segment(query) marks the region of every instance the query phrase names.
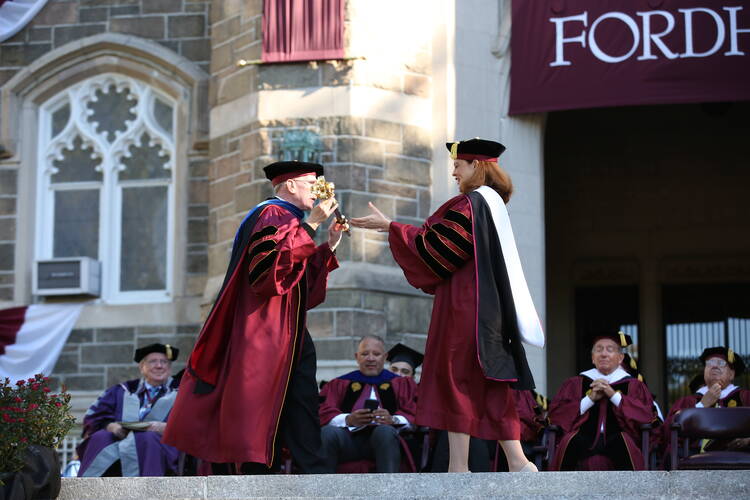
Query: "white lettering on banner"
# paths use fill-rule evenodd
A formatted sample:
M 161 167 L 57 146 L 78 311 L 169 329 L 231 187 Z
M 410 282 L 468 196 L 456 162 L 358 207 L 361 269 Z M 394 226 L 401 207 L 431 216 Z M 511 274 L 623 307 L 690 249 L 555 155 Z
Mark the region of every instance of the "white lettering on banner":
M 564 23 L 568 21 L 578 21 L 583 23 L 584 27 L 587 26 L 587 12 L 582 13 L 581 15 L 558 18 L 550 18 L 549 20 L 556 24 L 556 60 L 549 66 L 565 66 L 570 65 L 573 63 L 564 60 L 563 51 L 563 44 L 570 42 L 580 42 L 583 47 L 586 48 L 585 29 L 579 37 L 563 38 Z
M 718 51 L 724 41 L 725 33 L 725 29 L 722 18 L 715 12 L 709 9 L 703 8 L 695 8 L 691 9 L 677 9 L 684 14 L 685 20 L 685 34 L 686 52 L 679 57 L 706 57 L 711 55 Z M 713 47 L 707 51 L 700 53 L 695 53 L 693 46 L 693 37 L 692 20 L 694 12 L 703 12 L 710 15 L 715 21 L 717 29 L 717 36 Z
M 588 48 L 593 56 L 606 63 L 615 64 L 632 57 L 637 50 L 642 37 L 642 51 L 637 60 L 648 60 L 659 59 L 652 47 L 656 47 L 666 59 L 687 58 L 699 58 L 711 56 L 720 50 L 727 36 L 727 30 L 724 20 L 719 12 L 706 8 L 677 9 L 682 15 L 684 30 L 685 53 L 673 52 L 662 39 L 675 29 L 676 21 L 674 13 L 662 10 L 635 12 L 640 18 L 640 24 L 632 17 L 625 13 L 616 11 L 607 12 L 598 17 L 588 30 L 588 11 L 576 15 L 549 19 L 555 26 L 555 58 L 548 66 L 571 66 L 574 62 L 565 58 L 565 44 L 576 43 L 585 49 Z M 614 19 L 621 21 L 630 32 L 633 38 L 633 44 L 624 55 L 614 55 L 604 52 L 597 41 L 597 29 L 603 20 Z M 694 44 L 693 18 L 695 14 L 710 16 L 716 25 L 717 33 L 712 47 L 702 52 L 696 52 Z M 728 34 L 730 49 L 723 56 L 744 56 L 745 52 L 739 49 L 738 35 L 750 33 L 750 28 L 738 28 L 737 12 L 743 10 L 742 6 L 722 7 L 728 14 Z M 582 23 L 580 35 L 565 37 L 565 24 L 569 22 Z M 652 18 L 657 16 L 666 20 L 666 27 L 658 33 L 652 32 L 653 26 Z
M 737 29 L 737 11 L 743 9 L 743 7 L 723 7 L 723 9 L 729 12 L 730 24 L 730 51 L 723 54 L 726 56 L 742 56 L 746 54 L 738 49 L 738 44 L 737 37 L 738 33 L 750 33 L 750 29 Z
M 643 35 L 643 54 L 637 58 L 638 60 L 657 59 L 657 56 L 653 55 L 651 51 L 651 43 L 658 47 L 662 54 L 669 59 L 675 59 L 680 55 L 671 51 L 661 39 L 664 36 L 671 32 L 675 25 L 675 21 L 674 17 L 669 11 L 660 11 L 640 12 L 635 13 L 642 17 Z M 659 33 L 651 33 L 651 17 L 657 15 L 664 17 L 667 21 L 667 27 Z
M 623 61 L 628 58 L 637 50 L 640 39 L 640 33 L 636 22 L 629 16 L 621 12 L 608 12 L 597 19 L 592 25 L 588 37 L 588 41 L 591 52 L 599 59 L 605 62 L 612 63 L 617 63 Z M 633 38 L 633 44 L 631 48 L 625 55 L 618 57 L 611 56 L 602 51 L 596 41 L 595 34 L 598 25 L 602 21 L 610 18 L 614 19 L 618 19 L 624 22 L 632 32 Z

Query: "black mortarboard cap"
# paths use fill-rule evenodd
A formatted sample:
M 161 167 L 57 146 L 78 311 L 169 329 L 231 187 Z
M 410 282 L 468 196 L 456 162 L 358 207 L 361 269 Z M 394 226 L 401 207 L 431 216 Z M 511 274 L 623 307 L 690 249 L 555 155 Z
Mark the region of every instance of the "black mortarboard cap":
M 589 336 L 590 344 L 592 346 L 599 340 L 605 338 L 612 340 L 616 343 L 622 348 L 632 345 L 632 340 L 631 336 L 623 332 L 619 331 L 614 333 L 608 332 L 597 332 Z
M 318 177 L 324 175 L 324 167 L 318 163 L 295 161 L 281 161 L 266 165 L 263 169 L 267 179 L 271 180 L 274 185 L 297 176 L 309 173 L 313 173 Z
M 399 343 L 389 349 L 387 359 L 390 363 L 402 361 L 409 363 L 415 370 L 422 363 L 424 358 L 423 354 L 403 344 Z
M 153 353 L 160 353 L 165 354 L 170 361 L 175 361 L 177 358 L 179 353 L 179 349 L 168 344 L 153 343 L 135 350 L 134 361 L 139 363 L 146 355 Z
M 736 376 L 738 376 L 744 372 L 745 368 L 744 362 L 741 356 L 733 351 L 731 348 L 716 346 L 718 347 L 711 347 L 704 349 L 704 350 L 699 359 L 705 365 L 707 359 L 718 356 L 726 360 L 729 365 L 734 371 Z
M 446 147 L 450 153 L 452 159 L 462 159 L 468 161 L 478 160 L 483 161 L 497 161 L 497 158 L 506 150 L 505 146 L 498 142 L 477 138 L 464 141 L 446 143 Z

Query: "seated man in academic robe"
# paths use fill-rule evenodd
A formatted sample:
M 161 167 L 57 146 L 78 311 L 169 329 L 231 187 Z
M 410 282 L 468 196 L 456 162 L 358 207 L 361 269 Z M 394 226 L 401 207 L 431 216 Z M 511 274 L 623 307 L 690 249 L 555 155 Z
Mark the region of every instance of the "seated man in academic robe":
M 384 342 L 379 336 L 367 335 L 360 340 L 355 356 L 359 369 L 332 380 L 326 384 L 321 393 L 322 403 L 319 410 L 320 421 L 322 426 L 322 440 L 329 470 L 335 471 L 338 463 L 366 459 L 374 459 L 377 472 L 398 472 L 400 465 L 400 445 L 398 437 L 399 429 L 408 428 L 413 424 L 416 407 L 416 385 L 412 377 L 401 377 L 383 368 L 386 357 Z
M 124 382 L 107 389 L 88 410 L 83 421 L 83 440 L 76 451 L 81 460 L 78 476 L 164 476 L 176 473 L 179 451 L 160 442 L 177 392 L 177 384 L 171 376 L 172 363 L 177 357 L 180 350 L 167 344 L 152 344 L 136 350 L 134 359 L 139 365 L 141 378 Z
M 696 377 L 691 383 L 692 394 L 679 399 L 673 404 L 667 417 L 661 429 L 661 438 L 665 459 L 669 459 L 670 453 L 671 426 L 677 413 L 681 410 L 687 408 L 697 408 L 750 406 L 750 390 L 740 388 L 733 383 L 735 378 L 744 372 L 745 366 L 741 356 L 731 349 L 721 346 L 705 348 L 699 359 L 704 365 L 702 377 Z M 690 444 L 692 454 L 698 453 L 702 450 L 708 451 L 725 450 L 745 450 L 750 451 L 750 438 L 741 438 L 728 441 L 716 441 L 704 442 L 696 441 Z
M 564 432 L 549 470 L 643 470 L 645 466 L 640 448 L 640 426 L 653 420 L 653 402 L 651 394 L 643 382 L 631 376 L 620 366 L 624 358 L 623 349 L 632 343 L 630 336 L 621 332 L 613 335 L 607 333 L 593 337 L 592 360 L 595 367 L 565 381 L 550 405 L 549 419 L 551 423 L 560 427 Z

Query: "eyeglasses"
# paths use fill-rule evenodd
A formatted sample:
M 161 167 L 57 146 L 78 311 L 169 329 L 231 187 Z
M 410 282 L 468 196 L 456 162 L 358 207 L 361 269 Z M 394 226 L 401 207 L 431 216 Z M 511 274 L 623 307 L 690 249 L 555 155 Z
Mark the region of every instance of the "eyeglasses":
M 723 368 L 727 366 L 728 366 L 728 364 L 726 360 L 719 358 L 711 358 L 707 360 L 706 361 L 706 366 L 713 367 Z
M 150 366 L 165 365 L 169 365 L 170 361 L 166 359 L 153 359 L 146 361 L 146 364 Z

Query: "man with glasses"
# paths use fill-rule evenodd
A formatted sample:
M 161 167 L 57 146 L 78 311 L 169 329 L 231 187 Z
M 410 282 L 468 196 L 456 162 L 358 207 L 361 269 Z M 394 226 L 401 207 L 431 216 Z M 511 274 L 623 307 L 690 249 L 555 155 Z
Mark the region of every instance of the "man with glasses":
M 645 466 L 640 448 L 640 426 L 653 420 L 653 399 L 646 385 L 626 372 L 621 366 L 624 358 L 624 349 L 633 342 L 629 335 L 619 332 L 614 334 L 605 333 L 594 336 L 591 354 L 594 368 L 566 380 L 550 404 L 549 419 L 551 424 L 559 426 L 564 433 L 553 461 L 550 465 L 550 470 L 644 470 Z
M 693 394 L 680 398 L 673 404 L 667 417 L 661 429 L 661 440 L 665 451 L 664 456 L 666 460 L 670 455 L 670 431 L 675 415 L 681 410 L 687 408 L 705 408 L 716 407 L 729 408 L 739 406 L 750 406 L 750 390 L 740 388 L 734 384 L 734 379 L 745 371 L 745 365 L 741 356 L 730 348 L 718 346 L 704 349 L 699 359 L 703 365 L 703 376 L 700 385 Z M 722 448 L 731 449 L 747 449 L 750 445 L 750 439 L 738 439 L 728 443 L 713 442 L 707 449 L 705 444 L 698 441 L 691 443 L 691 450 L 692 454 L 699 453 L 702 449 L 715 450 Z
M 322 473 L 326 471 L 320 436 L 315 348 L 306 326 L 306 311 L 324 301 L 328 273 L 339 266 L 334 251 L 340 241 L 342 226 L 335 222 L 330 225 L 326 242 L 317 246 L 314 240 L 316 229 L 334 213 L 338 205 L 334 197 L 317 203 L 312 189 L 317 177 L 323 175 L 323 166 L 315 163 L 284 161 L 265 166 L 264 173 L 273 185 L 276 196 L 258 204 L 246 215 L 236 234 L 224 283 L 194 347 L 181 382 L 181 388 L 163 440 L 181 450 L 212 464 L 214 474 L 247 473 L 266 473 L 279 461 L 281 441 L 288 448 L 298 470 L 303 473 Z
M 160 442 L 166 427 L 166 422 L 176 397 L 177 383 L 171 374 L 173 361 L 177 359 L 180 350 L 167 344 L 155 343 L 135 350 L 134 361 L 138 363 L 141 378 L 124 382 L 107 389 L 88 410 L 83 421 L 83 440 L 76 451 L 82 462 L 78 475 L 90 477 L 107 476 L 163 476 L 176 473 L 179 450 Z

